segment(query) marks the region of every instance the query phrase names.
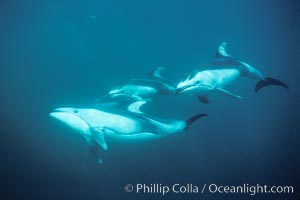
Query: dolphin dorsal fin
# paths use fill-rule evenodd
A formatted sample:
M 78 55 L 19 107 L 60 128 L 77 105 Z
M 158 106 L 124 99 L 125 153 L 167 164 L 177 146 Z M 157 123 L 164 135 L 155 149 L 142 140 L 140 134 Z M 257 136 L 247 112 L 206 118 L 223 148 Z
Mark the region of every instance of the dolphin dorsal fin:
M 226 57 L 230 57 L 230 55 L 228 55 L 226 51 L 226 47 L 227 43 L 226 42 L 222 42 L 219 47 L 217 52 L 216 53 L 215 58 Z
M 142 113 L 140 110 L 141 106 L 145 104 L 146 103 L 148 102 L 144 100 L 140 100 L 142 101 L 137 101 L 130 104 L 127 109 L 128 111 L 136 113 Z
M 161 73 L 161 71 L 165 70 L 166 68 L 162 66 L 158 67 L 154 70 L 152 71 L 151 76 L 154 78 L 162 78 Z

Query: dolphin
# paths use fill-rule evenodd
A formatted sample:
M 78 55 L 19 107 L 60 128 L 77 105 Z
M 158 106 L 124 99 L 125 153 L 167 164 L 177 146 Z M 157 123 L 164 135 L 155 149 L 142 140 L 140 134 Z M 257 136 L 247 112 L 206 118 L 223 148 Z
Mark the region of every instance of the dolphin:
M 145 101 L 136 101 L 128 106 L 127 110 L 111 110 L 88 108 L 59 108 L 48 114 L 52 117 L 62 122 L 76 131 L 85 138 L 90 147 L 91 152 L 97 159 L 98 163 L 102 163 L 100 152 L 101 149 L 106 151 L 108 148 L 107 141 L 130 141 L 137 141 L 154 139 L 177 133 L 188 129 L 192 123 L 202 117 L 207 116 L 207 114 L 197 114 L 185 121 L 181 120 L 167 120 L 158 118 L 144 114 L 140 109 L 141 106 L 147 102 Z
M 158 67 L 157 69 L 152 72 L 152 77 L 150 78 L 138 79 L 131 79 L 124 82 L 120 84 L 116 87 L 109 91 L 108 97 L 111 98 L 118 98 L 123 97 L 132 99 L 133 101 L 140 100 L 148 100 L 152 99 L 155 95 L 166 94 L 174 94 L 175 90 L 175 84 L 172 83 L 160 75 L 161 71 L 166 68 L 162 67 Z
M 231 92 L 226 89 L 225 90 L 226 86 L 232 85 L 235 81 L 242 77 L 246 77 L 258 80 L 258 81 L 255 87 L 255 92 L 259 91 L 260 89 L 270 85 L 274 85 L 281 86 L 288 89 L 287 85 L 279 80 L 269 77 L 265 77 L 260 70 L 257 69 L 244 62 L 238 60 L 227 54 L 226 49 L 226 42 L 223 42 L 220 46 L 212 62 L 205 66 L 201 69 L 194 70 L 187 74 L 186 78 L 179 82 L 175 90 L 175 94 L 189 94 L 196 95 L 201 103 L 209 103 L 207 96 L 210 92 L 215 92 L 223 94 L 237 99 L 241 99 L 242 97 Z

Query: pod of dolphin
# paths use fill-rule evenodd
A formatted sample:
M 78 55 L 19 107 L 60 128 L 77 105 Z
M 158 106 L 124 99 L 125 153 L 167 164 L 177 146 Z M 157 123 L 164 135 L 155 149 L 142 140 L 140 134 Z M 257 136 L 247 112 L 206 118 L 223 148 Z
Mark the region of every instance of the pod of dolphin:
M 208 115 L 203 113 L 195 115 L 186 120 L 167 120 L 148 115 L 141 111 L 141 107 L 151 100 L 157 95 L 178 95 L 187 94 L 197 97 L 199 101 L 205 104 L 209 103 L 209 95 L 212 93 L 217 93 L 238 99 L 242 97 L 228 90 L 227 87 L 233 84 L 237 80 L 243 77 L 255 79 L 258 81 L 254 89 L 255 93 L 266 86 L 275 85 L 289 89 L 286 84 L 276 79 L 269 77 L 265 77 L 262 72 L 246 63 L 238 60 L 227 54 L 226 49 L 226 44 L 224 41 L 220 46 L 213 60 L 200 68 L 189 73 L 177 85 L 161 76 L 161 72 L 164 68 L 160 67 L 153 71 L 151 78 L 139 79 L 131 79 L 110 90 L 108 94 L 99 100 L 96 105 L 89 108 L 59 108 L 50 113 L 50 116 L 62 122 L 73 129 L 84 137 L 90 148 L 91 153 L 96 157 L 98 163 L 102 163 L 101 154 L 102 150 L 107 151 L 108 147 L 107 142 L 118 141 L 135 141 L 155 139 L 174 134 L 188 129 L 191 124 L 197 120 Z

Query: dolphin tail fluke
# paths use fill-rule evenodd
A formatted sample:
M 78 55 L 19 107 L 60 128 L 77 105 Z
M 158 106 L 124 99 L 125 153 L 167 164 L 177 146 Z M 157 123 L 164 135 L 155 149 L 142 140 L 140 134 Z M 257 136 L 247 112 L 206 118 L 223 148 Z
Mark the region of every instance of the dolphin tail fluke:
M 255 87 L 255 92 L 258 92 L 260 89 L 270 85 L 274 85 L 281 86 L 287 89 L 288 89 L 288 86 L 284 83 L 279 80 L 269 77 L 266 77 L 265 80 L 262 80 L 258 81 L 258 82 Z
M 189 128 L 191 124 L 192 124 L 199 119 L 203 117 L 209 116 L 207 114 L 203 113 L 202 114 L 198 114 L 193 116 L 186 121 L 186 125 L 185 129 L 187 132 Z

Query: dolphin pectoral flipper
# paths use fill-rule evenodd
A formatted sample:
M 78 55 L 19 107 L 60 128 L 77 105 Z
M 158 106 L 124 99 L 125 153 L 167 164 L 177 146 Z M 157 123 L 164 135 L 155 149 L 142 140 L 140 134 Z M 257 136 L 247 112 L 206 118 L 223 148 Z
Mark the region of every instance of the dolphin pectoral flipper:
M 270 85 L 274 85 L 281 86 L 287 89 L 288 89 L 288 86 L 284 83 L 279 80 L 269 77 L 266 77 L 265 80 L 262 80 L 258 81 L 258 82 L 255 87 L 255 92 L 259 91 L 262 88 Z
M 198 95 L 197 97 L 199 101 L 205 104 L 208 104 L 209 102 L 209 101 L 206 95 Z
M 97 158 L 97 162 L 100 164 L 104 163 L 103 162 L 101 158 L 100 157 L 100 150 L 99 145 L 95 143 L 95 141 L 93 142 L 89 142 L 89 149 L 92 155 L 96 158 Z
M 90 127 L 90 131 L 92 136 L 96 143 L 106 151 L 107 151 L 108 147 L 106 143 L 104 135 L 105 129 L 105 128 Z
M 220 93 L 223 94 L 224 94 L 231 97 L 238 99 L 241 99 L 242 97 L 238 95 L 232 93 L 227 90 L 224 89 L 219 87 L 217 87 L 212 90 Z

